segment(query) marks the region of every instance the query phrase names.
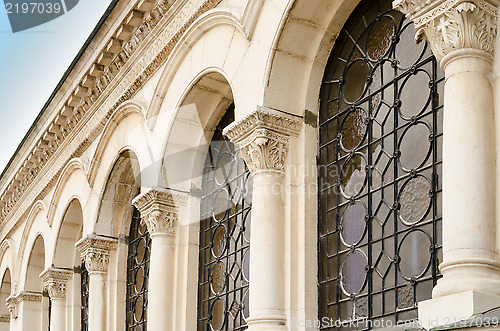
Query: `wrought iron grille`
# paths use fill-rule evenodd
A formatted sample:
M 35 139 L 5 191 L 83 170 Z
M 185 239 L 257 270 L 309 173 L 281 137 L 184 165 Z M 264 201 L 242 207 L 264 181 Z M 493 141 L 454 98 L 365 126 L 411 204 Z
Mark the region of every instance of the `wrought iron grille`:
M 442 256 L 441 227 L 442 104 L 439 97 L 443 93 L 444 77 L 426 42 L 414 44 L 414 26 L 400 13 L 391 9 L 391 0 L 363 1 L 351 16 L 340 33 L 328 62 L 321 90 L 318 169 L 319 200 L 318 249 L 319 314 L 322 330 L 343 329 L 342 321 L 359 321 L 354 329 L 369 329 L 417 319 L 416 303 L 431 297 L 431 291 L 439 277 L 438 264 Z
M 141 223 L 139 211 L 134 207 L 130 231 L 128 250 L 127 273 L 127 289 L 126 312 L 126 320 L 127 330 L 142 331 L 147 329 L 148 283 L 151 240 L 146 225 Z
M 88 318 L 89 286 L 89 275 L 84 263 L 82 263 L 80 276 L 81 278 L 81 331 L 88 331 Z
M 216 129 L 209 147 L 203 174 L 201 207 L 199 277 L 198 300 L 198 330 L 243 330 L 247 328 L 245 320 L 248 315 L 249 263 L 252 178 L 243 160 L 237 156 L 234 146 L 222 134 L 222 129 L 234 121 L 234 106 L 230 106 Z

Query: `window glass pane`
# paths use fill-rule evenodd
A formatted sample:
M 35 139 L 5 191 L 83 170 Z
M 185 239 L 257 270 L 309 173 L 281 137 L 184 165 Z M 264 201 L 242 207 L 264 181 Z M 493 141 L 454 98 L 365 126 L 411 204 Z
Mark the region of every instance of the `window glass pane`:
M 198 297 L 198 330 L 243 330 L 247 328 L 245 320 L 248 316 L 248 294 L 249 278 L 250 222 L 252 183 L 252 178 L 242 159 L 238 157 L 234 147 L 222 134 L 222 130 L 234 120 L 234 108 L 232 104 L 224 115 L 216 129 L 209 147 L 203 174 L 201 209 L 200 238 L 200 262 Z
M 439 277 L 438 265 L 441 258 L 441 178 L 442 104 L 441 97 L 444 77 L 426 42 L 414 44 L 414 25 L 400 13 L 391 9 L 391 0 L 369 0 L 361 2 L 340 32 L 326 68 L 321 91 L 318 163 L 319 211 L 318 242 L 319 319 L 330 318 L 332 323 L 323 325 L 322 330 L 347 329 L 335 326 L 335 321 L 361 321 L 355 329 L 370 329 L 377 323 L 366 323 L 367 319 L 373 321 L 403 321 L 417 319 L 417 301 L 431 297 L 432 288 Z
M 127 270 L 127 289 L 126 312 L 126 320 L 127 330 L 147 330 L 147 312 L 148 282 L 150 257 L 151 241 L 147 228 L 143 223 L 141 226 L 140 215 L 138 209 L 134 208 L 131 225 L 129 239 Z

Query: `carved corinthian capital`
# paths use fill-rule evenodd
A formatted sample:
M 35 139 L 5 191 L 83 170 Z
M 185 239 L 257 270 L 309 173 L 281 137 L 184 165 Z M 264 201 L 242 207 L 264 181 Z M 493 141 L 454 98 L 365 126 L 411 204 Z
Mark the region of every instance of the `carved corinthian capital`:
M 18 294 L 9 296 L 6 300 L 6 303 L 10 313 L 13 319 L 17 319 L 18 317 L 18 308 L 20 303 L 24 301 L 41 302 L 42 300 L 42 293 L 32 292 L 23 291 Z
M 166 189 L 154 188 L 156 189 L 151 189 L 135 198 L 132 202 L 141 213 L 141 222 L 145 223 L 150 234 L 160 234 L 175 235 L 175 225 L 178 220 L 178 208 L 183 205 L 185 205 L 185 195 L 182 193 Z
M 394 8 L 405 14 L 408 18 L 414 22 L 416 33 L 415 40 L 420 41 L 423 37 L 427 39 L 437 59 L 440 60 L 445 56 L 453 51 L 461 49 L 473 49 L 485 52 L 489 57 L 493 55 L 494 45 L 497 32 L 496 22 L 497 18 L 497 8 L 500 3 L 500 0 L 397 0 L 393 2 Z
M 75 245 L 79 252 L 80 252 L 81 260 L 85 262 L 85 266 L 89 273 L 96 272 L 106 273 L 108 268 L 110 251 L 116 249 L 117 243 L 116 239 L 93 234 L 79 240 Z
M 224 134 L 234 143 L 238 145 L 250 171 L 254 175 L 264 172 L 276 173 L 282 175 L 284 175 L 285 163 L 288 152 L 290 135 L 298 135 L 301 127 L 302 120 L 297 117 L 293 117 L 280 112 L 265 108 L 261 107 L 240 121 L 232 124 L 224 129 Z
M 44 270 L 40 275 L 41 280 L 42 278 L 44 289 L 48 290 L 49 297 L 52 299 L 66 299 L 66 293 L 67 283 L 72 274 L 72 270 L 55 268 L 51 267 L 51 268 Z

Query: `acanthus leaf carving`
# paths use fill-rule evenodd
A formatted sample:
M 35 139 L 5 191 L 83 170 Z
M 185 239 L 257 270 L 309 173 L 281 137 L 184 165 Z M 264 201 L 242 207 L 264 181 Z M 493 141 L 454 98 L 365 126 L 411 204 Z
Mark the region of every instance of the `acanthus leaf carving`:
M 437 60 L 442 60 L 446 55 L 456 50 L 465 49 L 472 49 L 483 51 L 488 57 L 492 58 L 497 30 L 496 24 L 497 10 L 500 1 L 496 0 L 442 0 L 438 1 L 420 0 L 401 0 L 393 2 L 394 7 L 405 14 L 408 18 L 414 22 L 416 34 L 415 38 L 418 43 L 425 36 Z
M 151 234 L 160 234 L 175 235 L 175 227 L 178 220 L 178 207 L 185 205 L 186 196 L 182 193 L 164 189 L 157 188 L 151 189 L 135 198 L 133 203 L 141 213 L 141 222 L 145 223 L 148 229 Z
M 117 243 L 117 239 L 93 234 L 78 241 L 75 245 L 79 252 L 80 252 L 81 260 L 85 262 L 85 266 L 89 273 L 107 273 L 109 262 L 110 251 L 116 249 Z
M 240 121 L 232 124 L 224 129 L 224 134 L 234 143 L 238 145 L 250 171 L 254 175 L 262 172 L 275 173 L 280 175 L 284 175 L 286 158 L 288 153 L 290 135 L 298 135 L 302 124 L 302 120 L 280 112 L 262 107 L 261 107 Z

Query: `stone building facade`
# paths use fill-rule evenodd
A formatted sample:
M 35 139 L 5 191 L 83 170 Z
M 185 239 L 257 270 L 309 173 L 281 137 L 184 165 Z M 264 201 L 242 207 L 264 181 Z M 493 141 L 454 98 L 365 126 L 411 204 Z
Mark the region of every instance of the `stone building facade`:
M 399 328 L 500 328 L 497 310 L 500 306 L 500 165 L 496 160 L 500 149 L 498 105 L 500 64 L 496 48 L 498 0 L 254 0 L 115 0 L 68 70 L 0 178 L 0 302 L 0 330 L 310 330 Z

